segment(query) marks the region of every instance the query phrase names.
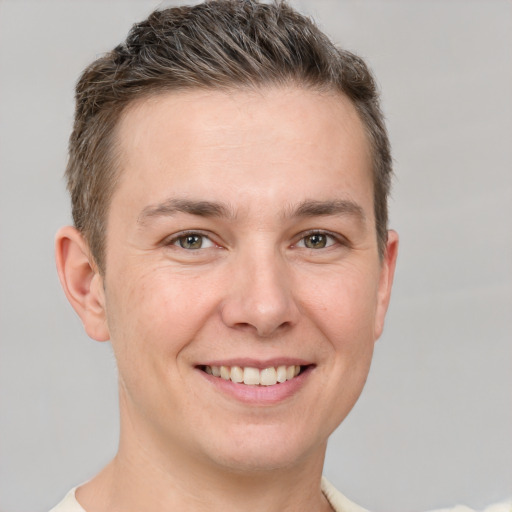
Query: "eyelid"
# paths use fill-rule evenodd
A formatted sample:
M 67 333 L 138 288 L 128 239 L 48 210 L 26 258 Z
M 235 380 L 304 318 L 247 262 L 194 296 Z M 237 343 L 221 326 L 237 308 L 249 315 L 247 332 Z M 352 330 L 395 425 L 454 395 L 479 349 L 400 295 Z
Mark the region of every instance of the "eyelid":
M 336 244 L 343 246 L 350 246 L 350 243 L 347 238 L 340 234 L 328 230 L 322 229 L 311 229 L 300 233 L 297 237 L 297 241 L 293 244 L 296 248 L 298 246 L 299 242 L 303 241 L 307 237 L 313 235 L 323 235 L 330 238 L 334 240 L 335 244 L 329 245 L 322 249 L 327 249 L 331 247 Z M 314 250 L 322 250 L 320 249 L 311 249 Z
M 324 248 L 324 250 L 336 244 L 344 246 L 349 246 L 351 245 L 348 239 L 342 235 L 325 229 L 311 229 L 300 233 L 296 238 L 296 241 L 292 245 L 296 247 L 305 238 L 312 235 L 323 235 L 332 239 L 335 243 L 335 244 L 331 244 Z M 181 238 L 192 235 L 200 236 L 209 241 L 213 246 L 220 247 L 222 246 L 214 241 L 211 234 L 200 230 L 189 229 L 175 233 L 162 240 L 161 245 L 164 246 L 176 246 L 176 242 Z M 212 247 L 203 247 L 200 249 L 207 249 Z
M 212 247 L 220 247 L 212 238 L 211 234 L 206 233 L 200 230 L 185 230 L 180 232 L 173 234 L 167 237 L 162 241 L 161 245 L 166 246 L 175 246 L 187 252 L 187 249 L 182 248 L 177 245 L 177 241 L 181 238 L 189 236 L 199 236 L 209 241 L 213 245 L 209 247 L 202 247 L 193 251 L 198 251 L 202 249 L 208 249 Z M 193 252 L 192 250 L 189 251 Z

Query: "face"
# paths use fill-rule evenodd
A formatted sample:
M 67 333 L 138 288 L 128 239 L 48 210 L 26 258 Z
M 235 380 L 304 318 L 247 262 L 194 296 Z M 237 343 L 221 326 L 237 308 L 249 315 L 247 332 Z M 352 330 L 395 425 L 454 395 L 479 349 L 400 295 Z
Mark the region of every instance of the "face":
M 396 243 L 392 235 L 385 258 L 379 260 L 374 217 L 370 151 L 361 123 L 351 103 L 342 96 L 291 88 L 243 92 L 196 91 L 164 94 L 136 103 L 125 113 L 118 130 L 122 174 L 109 210 L 104 290 L 106 324 L 119 368 L 123 440 L 136 437 L 148 449 L 235 470 L 287 467 L 322 456 L 328 436 L 349 412 L 361 392 L 369 369 L 374 343 L 381 331 L 389 296 Z

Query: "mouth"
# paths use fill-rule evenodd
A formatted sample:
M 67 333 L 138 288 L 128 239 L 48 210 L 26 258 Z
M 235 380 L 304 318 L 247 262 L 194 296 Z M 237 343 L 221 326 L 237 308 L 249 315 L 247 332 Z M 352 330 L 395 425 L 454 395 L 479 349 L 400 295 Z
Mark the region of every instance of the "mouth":
M 286 382 L 294 379 L 314 365 L 288 365 L 272 366 L 260 369 L 254 367 L 201 365 L 198 368 L 209 375 L 228 381 L 239 384 L 244 384 L 250 386 L 272 386 Z

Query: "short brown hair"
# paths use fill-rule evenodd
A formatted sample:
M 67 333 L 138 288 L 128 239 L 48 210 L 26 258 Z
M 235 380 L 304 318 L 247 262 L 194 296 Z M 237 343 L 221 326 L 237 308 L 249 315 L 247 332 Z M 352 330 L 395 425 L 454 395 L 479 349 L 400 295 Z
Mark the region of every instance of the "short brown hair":
M 387 205 L 392 167 L 389 143 L 374 78 L 362 59 L 350 52 L 337 48 L 310 19 L 298 13 L 284 2 L 264 4 L 254 0 L 217 0 L 190 7 L 178 7 L 155 11 L 145 20 L 133 26 L 125 42 L 95 61 L 85 69 L 76 86 L 76 105 L 74 126 L 69 145 L 69 158 L 66 174 L 72 202 L 72 212 L 75 225 L 84 235 L 100 272 L 104 272 L 105 235 L 108 210 L 119 172 L 116 165 L 115 144 L 115 129 L 122 113 L 128 104 L 142 97 L 167 91 L 197 88 L 229 89 L 292 84 L 302 87 L 343 93 L 353 102 L 364 124 L 373 152 L 374 203 L 379 251 L 382 256 L 387 238 Z

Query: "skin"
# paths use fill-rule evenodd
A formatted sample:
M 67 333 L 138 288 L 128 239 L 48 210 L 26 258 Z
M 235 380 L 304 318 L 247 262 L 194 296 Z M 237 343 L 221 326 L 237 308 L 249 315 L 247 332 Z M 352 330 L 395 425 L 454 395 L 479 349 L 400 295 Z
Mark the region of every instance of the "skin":
M 81 235 L 72 227 L 63 228 L 57 236 L 57 263 L 64 290 L 92 339 L 112 342 L 119 370 L 121 433 L 118 456 L 94 479 L 77 490 L 77 499 L 88 512 L 108 510 L 306 511 L 331 509 L 319 489 L 327 439 L 355 404 L 367 378 L 375 342 L 381 333 L 389 300 L 398 244 L 397 234 L 390 230 L 384 258 L 379 258 L 374 216 L 370 150 L 363 126 L 351 102 L 343 96 L 290 87 L 255 91 L 196 91 L 162 94 L 132 104 L 117 127 L 122 175 L 112 199 L 108 219 L 105 276 L 100 275 Z M 309 369 L 288 395 L 268 400 L 251 386 L 247 400 L 224 391 L 198 365 L 248 359 L 264 367 L 268 361 L 301 360 Z M 198 249 L 184 248 L 184 231 L 193 231 L 203 245 Z M 212 202 L 200 212 L 191 202 Z

